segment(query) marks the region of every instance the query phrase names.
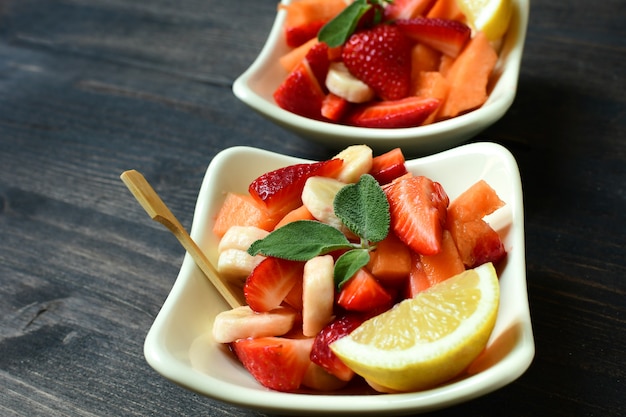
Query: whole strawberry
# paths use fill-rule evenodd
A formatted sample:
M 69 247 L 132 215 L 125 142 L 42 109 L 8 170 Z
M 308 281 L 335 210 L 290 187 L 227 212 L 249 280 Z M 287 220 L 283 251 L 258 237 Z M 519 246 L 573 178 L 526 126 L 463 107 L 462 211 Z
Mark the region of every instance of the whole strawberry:
M 374 27 L 354 33 L 345 44 L 342 54 L 342 60 L 350 72 L 373 89 L 382 100 L 397 100 L 408 96 L 410 91 L 411 69 L 411 51 L 412 43 L 395 25 L 385 24 L 380 24 Z

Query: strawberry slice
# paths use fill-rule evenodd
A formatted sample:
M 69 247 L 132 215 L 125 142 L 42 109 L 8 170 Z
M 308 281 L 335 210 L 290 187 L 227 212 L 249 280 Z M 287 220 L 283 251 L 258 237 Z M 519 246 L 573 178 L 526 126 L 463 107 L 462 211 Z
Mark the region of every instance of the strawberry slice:
M 345 99 L 332 93 L 328 93 L 328 94 L 323 102 L 321 112 L 324 117 L 332 121 L 336 122 L 340 121 L 349 109 L 350 103 Z
M 279 307 L 299 279 L 301 281 L 304 263 L 291 261 L 271 257 L 267 257 L 258 265 L 254 269 L 248 277 L 244 285 L 244 295 L 247 303 L 254 311 L 261 312 L 267 312 Z
M 342 57 L 343 62 L 353 75 L 368 85 L 384 100 L 397 100 L 408 96 L 410 92 L 411 70 L 411 53 L 412 43 L 395 25 L 379 24 L 370 29 L 363 30 L 355 33 L 349 38 L 343 48 Z
M 289 26 L 285 28 L 285 38 L 287 46 L 291 48 L 295 48 L 305 43 L 316 36 L 320 29 L 327 23 L 327 19 L 305 22 L 296 26 Z
M 322 103 L 325 97 L 325 93 L 317 80 L 306 59 L 296 65 L 296 66 L 274 92 L 273 96 L 278 106 L 286 110 L 301 116 L 317 120 L 322 119 L 321 112 Z
M 346 310 L 359 312 L 384 311 L 390 307 L 393 301 L 392 297 L 370 272 L 362 268 L 342 286 L 338 297 L 337 304 Z
M 471 36 L 471 28 L 465 24 L 456 20 L 433 18 L 418 17 L 413 19 L 400 19 L 396 21 L 396 25 L 403 34 L 414 41 L 420 42 L 437 50 L 451 57 L 456 57 L 469 41 Z
M 330 348 L 331 344 L 342 337 L 347 335 L 355 329 L 367 318 L 360 314 L 348 313 L 335 319 L 320 331 L 315 338 L 312 348 L 310 356 L 311 361 L 324 369 L 329 373 L 344 381 L 348 381 L 352 379 L 355 374 L 352 370 L 339 359 Z
M 307 179 L 313 176 L 317 176 L 332 177 L 338 173 L 344 163 L 341 159 L 333 159 L 314 163 L 296 164 L 265 173 L 254 180 L 249 186 L 248 190 L 251 196 L 263 207 L 267 210 L 269 216 L 276 219 L 277 221 L 290 211 L 302 205 L 301 194 Z
M 382 185 L 386 184 L 399 177 L 407 173 L 407 170 L 405 164 L 405 158 L 401 149 L 399 148 L 395 148 L 387 152 L 373 157 L 372 166 L 369 173 Z
M 268 388 L 284 392 L 291 392 L 299 388 L 306 372 L 311 362 L 309 358 L 313 341 L 313 338 L 303 339 L 292 339 L 277 337 L 253 338 L 239 339 L 231 344 L 236 355 L 243 365 L 259 383 Z
M 385 20 L 408 19 L 416 17 L 421 15 L 425 15 L 435 2 L 435 0 L 395 0 L 384 8 L 384 14 Z
M 439 253 L 441 249 L 443 229 L 446 219 L 449 199 L 442 186 L 426 177 L 420 176 L 405 175 L 384 187 L 390 206 L 391 226 L 396 235 L 415 252 L 425 255 L 433 255 Z
M 373 104 L 364 104 L 358 106 L 351 112 L 344 119 L 347 124 L 361 127 L 378 128 L 403 128 L 419 126 L 439 107 L 440 102 L 437 98 L 412 96 L 407 98 L 391 101 L 374 102 Z
M 329 49 L 328 45 L 322 42 L 319 42 L 312 46 L 305 56 L 307 62 L 312 73 L 315 77 L 322 90 L 325 90 L 325 82 L 330 64 L 329 53 Z

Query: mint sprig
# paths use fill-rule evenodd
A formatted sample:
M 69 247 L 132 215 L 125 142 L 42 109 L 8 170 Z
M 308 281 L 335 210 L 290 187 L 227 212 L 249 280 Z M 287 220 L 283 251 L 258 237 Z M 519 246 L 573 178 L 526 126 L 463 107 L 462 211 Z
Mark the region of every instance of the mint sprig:
M 371 9 L 375 7 L 375 12 L 368 26 L 373 26 L 381 22 L 382 18 L 382 10 L 386 3 L 393 3 L 393 0 L 355 0 L 331 20 L 322 27 L 318 34 L 318 40 L 325 43 L 330 47 L 336 47 L 344 44 L 347 40 L 356 30 L 363 16 Z
M 387 235 L 389 230 L 390 218 L 389 204 L 387 199 L 379 184 L 373 176 L 367 174 L 360 177 L 357 183 L 350 184 L 339 190 L 334 199 L 334 210 L 335 214 L 349 230 L 366 241 L 375 243 L 384 239 Z
M 352 247 L 351 243 L 342 232 L 331 226 L 314 220 L 299 220 L 285 225 L 273 231 L 263 239 L 255 241 L 248 249 L 248 253 L 253 256 L 259 254 L 295 261 L 306 261 L 316 256 L 326 254 L 333 251 Z
M 307 220 L 296 221 L 285 225 L 272 232 L 263 239 L 255 241 L 247 251 L 252 257 L 258 254 L 296 261 L 306 261 L 317 256 L 340 250 L 346 250 L 335 262 L 334 279 L 338 289 L 370 260 L 370 251 L 375 249 L 375 244 L 385 238 L 389 232 L 390 222 L 389 205 L 383 190 L 375 179 L 370 174 L 364 174 L 357 183 L 347 185 L 338 191 L 333 203 L 335 214 L 349 230 L 360 238 L 360 243 L 351 243 L 342 232 L 331 226 L 317 221 Z

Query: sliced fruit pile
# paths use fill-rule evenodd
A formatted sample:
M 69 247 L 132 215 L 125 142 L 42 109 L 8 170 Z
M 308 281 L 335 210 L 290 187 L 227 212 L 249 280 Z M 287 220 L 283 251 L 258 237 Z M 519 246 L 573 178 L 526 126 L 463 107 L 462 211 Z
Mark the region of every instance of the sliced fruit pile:
M 488 84 L 498 57 L 495 47 L 508 28 L 512 8 L 509 0 L 367 0 L 348 2 L 341 0 L 297 0 L 284 7 L 287 13 L 284 31 L 286 43 L 292 49 L 279 60 L 288 75 L 274 93 L 274 99 L 281 108 L 308 118 L 348 125 L 377 128 L 401 128 L 418 126 L 452 118 L 480 107 L 488 99 Z
M 494 190 L 481 179 L 451 202 L 442 185 L 426 177 L 408 172 L 400 148 L 375 157 L 366 145 L 354 145 L 325 161 L 291 165 L 262 175 L 251 182 L 247 194 L 228 193 L 215 222 L 214 233 L 220 237 L 218 267 L 221 276 L 242 286 L 247 305 L 220 313 L 214 321 L 213 336 L 216 342 L 228 344 L 246 369 L 265 387 L 288 392 L 304 387 L 325 391 L 339 389 L 359 375 L 377 390 L 385 392 L 424 389 L 456 376 L 483 349 L 492 330 L 498 303 L 498 282 L 492 265 L 507 256 L 499 235 L 483 218 L 504 205 Z

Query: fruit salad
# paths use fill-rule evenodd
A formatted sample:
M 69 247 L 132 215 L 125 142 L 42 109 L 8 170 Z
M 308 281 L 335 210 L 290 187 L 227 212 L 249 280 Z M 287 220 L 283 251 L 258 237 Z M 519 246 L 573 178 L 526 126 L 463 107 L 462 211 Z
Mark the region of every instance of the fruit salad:
M 341 0 L 299 0 L 280 7 L 286 10 L 284 37 L 290 51 L 279 60 L 287 75 L 272 96 L 281 108 L 307 118 L 353 126 L 375 128 L 403 128 L 420 126 L 452 118 L 480 107 L 488 98 L 489 82 L 498 58 L 496 46 L 508 28 L 511 7 L 498 7 L 499 14 L 488 21 L 496 23 L 484 26 L 485 12 L 480 10 L 481 2 L 469 0 L 357 0 L 352 2 Z M 489 3 L 509 4 L 509 0 L 490 0 Z
M 451 202 L 442 185 L 432 179 L 407 171 L 403 152 L 397 148 L 376 157 L 367 145 L 352 145 L 328 160 L 287 166 L 264 174 L 252 180 L 247 193 L 228 192 L 214 223 L 213 232 L 220 238 L 217 268 L 222 278 L 242 288 L 247 304 L 221 313 L 214 320 L 212 334 L 215 342 L 226 344 L 257 381 L 269 389 L 290 392 L 305 388 L 323 391 L 336 390 L 361 379 L 380 392 L 421 390 L 447 381 L 466 368 L 485 346 L 494 324 L 498 305 L 498 280 L 493 267 L 507 255 L 499 234 L 483 218 L 504 205 L 494 190 L 481 179 Z M 371 359 L 389 356 L 393 369 L 381 370 Z M 422 364 L 424 345 L 431 349 L 429 359 Z M 442 339 L 456 341 L 451 345 L 440 344 Z M 419 380 L 406 375 L 422 375 Z M 463 347 L 462 355 L 454 350 Z

